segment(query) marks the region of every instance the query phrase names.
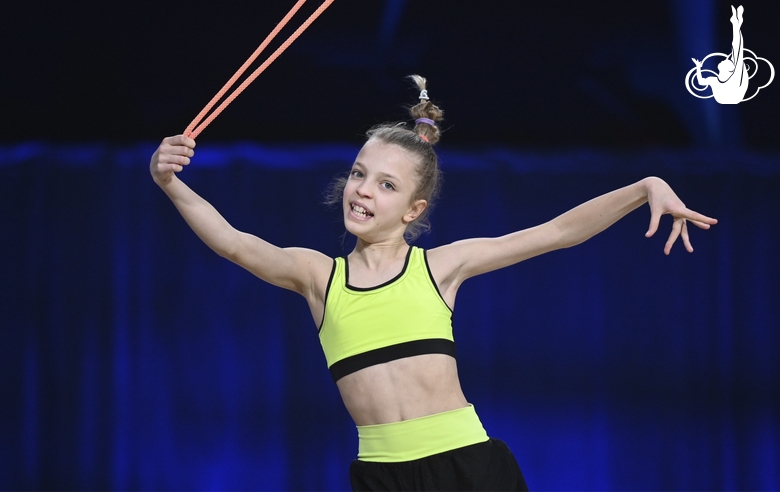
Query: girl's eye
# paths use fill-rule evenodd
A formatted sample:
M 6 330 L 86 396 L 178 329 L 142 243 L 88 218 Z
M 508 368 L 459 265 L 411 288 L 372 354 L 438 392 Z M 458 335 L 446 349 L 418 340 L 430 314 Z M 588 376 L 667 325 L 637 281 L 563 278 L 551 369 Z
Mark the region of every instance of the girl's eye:
M 350 172 L 351 177 L 359 178 L 362 178 L 363 175 L 362 174 L 359 170 L 354 170 Z
M 395 189 L 392 183 L 388 182 L 384 182 L 382 186 L 385 188 L 389 190 L 393 190 Z

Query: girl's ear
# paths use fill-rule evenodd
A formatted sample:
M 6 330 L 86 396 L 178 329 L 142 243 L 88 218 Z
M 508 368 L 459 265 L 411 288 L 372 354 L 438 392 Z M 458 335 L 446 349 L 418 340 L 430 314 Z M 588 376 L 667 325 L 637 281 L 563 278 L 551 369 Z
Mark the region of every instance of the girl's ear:
M 422 214 L 427 206 L 427 201 L 423 199 L 419 199 L 414 202 L 408 211 L 403 218 L 404 223 L 408 224 L 413 221 Z

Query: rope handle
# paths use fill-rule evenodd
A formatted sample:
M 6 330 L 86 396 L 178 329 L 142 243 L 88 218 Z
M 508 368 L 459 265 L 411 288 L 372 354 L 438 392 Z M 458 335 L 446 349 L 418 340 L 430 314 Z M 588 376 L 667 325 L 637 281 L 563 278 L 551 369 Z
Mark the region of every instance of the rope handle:
M 307 0 L 299 0 L 255 51 L 185 129 L 184 135 L 194 139 L 251 83 L 295 41 L 334 0 L 325 0 L 321 6 L 299 27 L 284 42 L 277 50 L 273 53 L 237 88 L 202 122 L 203 118 L 225 94 L 250 65 L 276 36 Z

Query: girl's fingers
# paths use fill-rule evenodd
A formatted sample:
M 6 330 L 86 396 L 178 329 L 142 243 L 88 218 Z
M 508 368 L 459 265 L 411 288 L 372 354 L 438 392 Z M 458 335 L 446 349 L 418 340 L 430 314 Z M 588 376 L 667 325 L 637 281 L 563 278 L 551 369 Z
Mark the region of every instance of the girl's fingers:
M 163 141 L 163 143 L 168 145 L 175 146 L 181 145 L 192 149 L 196 146 L 196 142 L 191 138 L 187 137 L 183 135 L 175 135 L 177 136 L 166 137 Z
M 690 240 L 687 228 L 687 223 L 683 222 L 681 231 L 681 235 L 682 239 L 687 251 L 691 254 L 693 252 L 693 248 L 690 242 Z
M 161 152 L 167 155 L 176 155 L 192 157 L 194 154 L 194 150 L 185 146 L 161 145 L 160 149 Z
M 171 156 L 171 157 L 168 161 L 169 163 L 181 165 L 188 165 L 190 162 L 190 158 L 185 156 L 181 156 L 177 155 L 178 156 Z
M 167 154 L 160 157 L 159 162 L 163 164 L 169 164 L 188 165 L 190 162 L 190 158 L 182 155 L 175 155 Z
M 180 172 L 184 169 L 182 165 L 174 164 L 161 164 L 157 167 L 160 173 L 173 172 Z
M 651 237 L 657 230 L 659 225 L 660 219 L 660 214 L 654 213 L 656 212 L 651 212 L 651 218 L 649 228 L 645 235 L 647 237 Z
M 182 144 L 192 149 L 196 146 L 196 141 L 193 139 L 189 137 L 182 135 L 181 136 L 181 140 Z
M 691 219 L 690 222 L 691 222 L 698 227 L 702 229 L 709 229 L 711 225 L 711 224 L 698 221 L 694 220 Z
M 673 225 L 672 230 L 664 248 L 664 254 L 669 255 L 672 247 L 677 238 L 680 234 L 682 226 L 682 221 L 678 221 L 676 220 Z
M 185 156 L 190 157 L 194 156 L 194 150 L 191 148 L 184 146 L 173 146 L 170 150 L 171 155 L 172 154 Z
M 678 214 L 674 214 L 675 216 L 684 217 L 684 218 L 701 224 L 712 225 L 717 224 L 717 219 L 712 218 L 691 210 L 685 208 L 685 211 Z

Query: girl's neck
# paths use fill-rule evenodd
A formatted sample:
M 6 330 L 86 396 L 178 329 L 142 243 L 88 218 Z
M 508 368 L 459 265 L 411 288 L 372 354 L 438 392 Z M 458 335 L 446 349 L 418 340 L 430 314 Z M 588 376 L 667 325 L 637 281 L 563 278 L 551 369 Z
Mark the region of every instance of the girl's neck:
M 406 243 L 404 239 L 379 243 L 368 243 L 358 238 L 355 248 L 349 256 L 351 263 L 359 262 L 365 269 L 376 271 L 381 269 L 388 264 L 397 262 L 399 259 L 404 260 L 410 246 Z

